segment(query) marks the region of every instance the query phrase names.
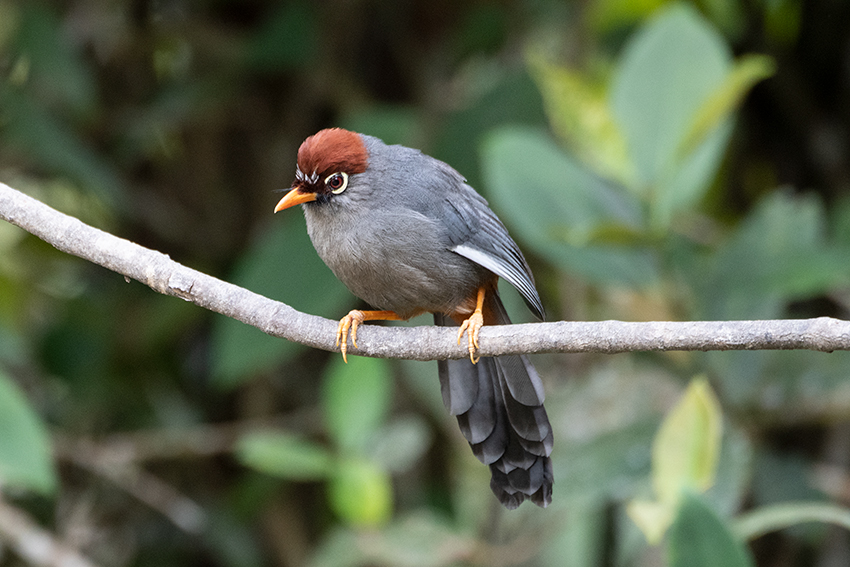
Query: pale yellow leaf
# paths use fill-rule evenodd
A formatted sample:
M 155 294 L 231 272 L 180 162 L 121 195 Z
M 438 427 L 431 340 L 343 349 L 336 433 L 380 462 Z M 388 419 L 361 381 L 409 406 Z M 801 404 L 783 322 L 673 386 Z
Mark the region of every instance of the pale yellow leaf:
M 567 145 L 574 154 L 598 174 L 629 186 L 634 178 L 634 171 L 624 138 L 609 108 L 606 87 L 589 79 L 577 72 L 548 62 L 543 56 L 532 52 L 527 59 L 531 73 L 541 92 L 549 121 L 553 130 Z
M 626 510 L 628 515 L 643 533 L 648 543 L 652 545 L 658 544 L 661 540 L 672 522 L 674 516 L 675 508 L 672 504 L 668 503 L 643 500 L 632 500 L 627 506 Z
M 690 489 L 701 493 L 712 486 L 716 477 L 722 433 L 722 412 L 717 400 L 705 378 L 696 378 L 691 383 L 682 398 L 666 417 L 653 443 L 652 468 L 652 478 L 654 490 L 659 501 L 675 505 L 683 489 Z
M 762 55 L 750 54 L 742 57 L 734 63 L 733 67 L 722 82 L 708 97 L 694 115 L 694 119 L 680 146 L 680 153 L 685 156 L 692 151 L 725 119 L 731 115 L 754 85 L 762 80 L 771 76 L 775 73 L 776 67 L 774 60 L 770 57 Z

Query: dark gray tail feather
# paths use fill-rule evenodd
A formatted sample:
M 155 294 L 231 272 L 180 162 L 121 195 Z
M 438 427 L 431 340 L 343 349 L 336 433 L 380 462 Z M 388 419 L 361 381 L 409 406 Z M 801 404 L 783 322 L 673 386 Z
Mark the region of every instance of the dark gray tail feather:
M 553 432 L 543 405 L 544 397 L 542 384 L 538 374 L 525 355 L 510 355 L 493 358 L 482 358 L 474 365 L 468 358 L 438 361 L 439 375 L 443 400 L 450 413 L 456 416 L 461 430 L 477 458 L 491 469 L 491 489 L 503 505 L 513 510 L 527 499 L 542 507 L 551 503 L 553 476 L 550 454 L 553 446 Z M 498 296 L 491 294 L 488 298 L 490 311 L 501 315 L 500 325 L 510 322 Z M 452 319 L 441 314 L 435 314 L 435 324 L 442 326 L 457 326 Z

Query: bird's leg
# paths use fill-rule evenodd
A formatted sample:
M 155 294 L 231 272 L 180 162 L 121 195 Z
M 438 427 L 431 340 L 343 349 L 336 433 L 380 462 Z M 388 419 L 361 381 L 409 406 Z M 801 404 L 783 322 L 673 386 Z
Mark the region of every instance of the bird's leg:
M 356 338 L 358 325 L 365 321 L 380 320 L 403 320 L 400 316 L 393 311 L 371 311 L 351 310 L 347 315 L 340 320 L 337 332 L 336 345 L 340 347 L 340 351 L 345 362 L 347 363 L 347 345 L 349 332 L 350 330 L 353 347 L 357 348 Z
M 458 343 L 459 345 L 464 332 L 468 332 L 468 347 L 471 363 L 476 364 L 480 358 L 474 355 L 478 347 L 478 337 L 480 329 L 484 325 L 484 320 L 482 310 L 486 292 L 486 288 L 483 286 L 478 289 L 475 311 L 461 324 L 458 334 Z

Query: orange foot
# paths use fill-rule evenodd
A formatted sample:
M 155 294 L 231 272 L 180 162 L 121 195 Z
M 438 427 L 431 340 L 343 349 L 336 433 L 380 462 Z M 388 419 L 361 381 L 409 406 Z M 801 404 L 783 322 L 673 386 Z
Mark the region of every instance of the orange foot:
M 365 321 L 376 320 L 402 320 L 394 311 L 369 311 L 351 310 L 347 315 L 340 320 L 337 331 L 336 344 L 340 349 L 344 361 L 347 363 L 347 346 L 349 333 L 350 331 L 353 346 L 358 349 L 356 341 L 358 326 Z
M 478 341 L 479 332 L 484 323 L 482 311 L 486 290 L 484 286 L 478 289 L 475 309 L 468 319 L 464 320 L 460 327 L 458 334 L 458 343 L 459 345 L 464 332 L 468 332 L 468 347 L 471 363 L 476 364 L 481 357 L 476 357 L 475 353 L 479 346 Z
M 478 348 L 478 338 L 479 332 L 484 323 L 482 312 L 476 309 L 469 318 L 463 321 L 458 333 L 458 344 L 460 344 L 464 332 L 468 332 L 468 347 L 471 363 L 476 364 L 480 358 L 474 354 Z
M 338 327 L 336 339 L 336 346 L 339 346 L 344 362 L 347 362 L 347 347 L 349 331 L 351 332 L 352 345 L 357 348 L 356 338 L 358 326 L 365 320 L 365 315 L 363 311 L 357 310 L 351 310 L 347 315 L 340 320 Z

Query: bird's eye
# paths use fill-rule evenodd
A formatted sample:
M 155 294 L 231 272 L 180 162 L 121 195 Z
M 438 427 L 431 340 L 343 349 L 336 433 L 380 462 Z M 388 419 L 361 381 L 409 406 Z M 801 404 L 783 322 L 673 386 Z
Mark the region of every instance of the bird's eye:
M 348 180 L 348 175 L 344 172 L 339 172 L 328 176 L 325 180 L 325 185 L 330 189 L 333 194 L 340 194 L 347 188 Z

